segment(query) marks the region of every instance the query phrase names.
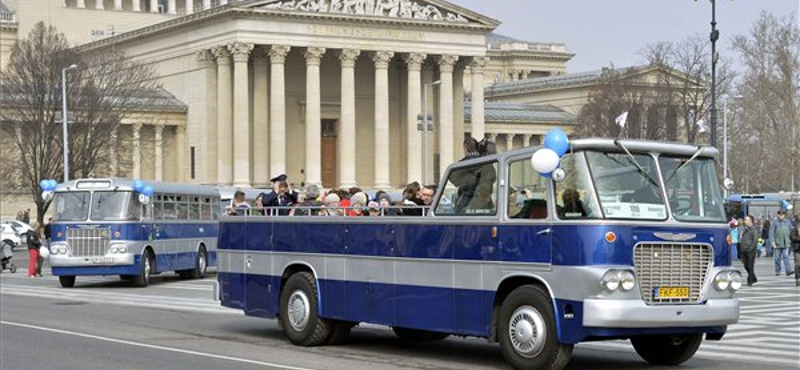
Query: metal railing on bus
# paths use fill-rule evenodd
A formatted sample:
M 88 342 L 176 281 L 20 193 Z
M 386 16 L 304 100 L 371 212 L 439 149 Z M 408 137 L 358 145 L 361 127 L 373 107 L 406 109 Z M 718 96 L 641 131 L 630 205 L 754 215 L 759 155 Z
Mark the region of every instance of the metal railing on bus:
M 299 205 L 297 206 L 267 207 L 226 207 L 223 216 L 228 217 L 328 217 L 381 217 L 404 216 L 427 216 L 432 208 L 428 206 L 409 205 L 380 207 L 373 208 L 357 206 L 307 206 Z

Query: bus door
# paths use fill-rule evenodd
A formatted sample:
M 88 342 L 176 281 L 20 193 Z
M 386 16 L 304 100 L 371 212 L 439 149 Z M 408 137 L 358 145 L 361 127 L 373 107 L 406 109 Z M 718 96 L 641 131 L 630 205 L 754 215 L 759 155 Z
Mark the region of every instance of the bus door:
M 503 261 L 512 262 L 520 262 L 549 265 L 552 261 L 552 225 L 548 218 L 550 212 L 548 191 L 549 179 L 542 176 L 532 168 L 530 156 L 519 158 L 513 158 L 508 161 L 506 175 L 508 191 L 508 198 L 505 203 L 504 212 L 504 221 L 499 231 L 499 243 Z

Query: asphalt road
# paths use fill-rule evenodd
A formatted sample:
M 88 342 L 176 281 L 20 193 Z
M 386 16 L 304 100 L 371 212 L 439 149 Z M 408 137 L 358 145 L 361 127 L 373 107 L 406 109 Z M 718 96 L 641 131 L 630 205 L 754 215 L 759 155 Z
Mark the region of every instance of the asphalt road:
M 9 274 L 7 270 L 0 274 L 0 370 L 68 369 L 256 369 L 307 370 L 384 369 L 509 369 L 502 358 L 498 346 L 479 339 L 453 338 L 437 342 L 402 342 L 386 328 L 375 326 L 362 326 L 355 329 L 349 341 L 343 345 L 311 348 L 296 347 L 286 342 L 275 321 L 246 317 L 238 312 L 220 307 L 212 298 L 212 280 L 186 281 L 172 276 L 156 277 L 149 288 L 133 288 L 113 277 L 79 278 L 75 289 L 62 289 L 46 269 L 44 278 L 30 279 L 25 277 L 24 261 L 19 259 L 19 273 Z M 696 356 L 681 367 L 692 369 L 800 369 L 800 290 L 791 278 L 772 276 L 770 263 L 763 259 L 759 262 L 760 284 L 742 291 L 743 310 L 741 323 L 730 327 L 728 335 L 720 342 L 705 342 Z M 581 344 L 576 348 L 568 369 L 660 369 L 641 361 L 626 341 Z

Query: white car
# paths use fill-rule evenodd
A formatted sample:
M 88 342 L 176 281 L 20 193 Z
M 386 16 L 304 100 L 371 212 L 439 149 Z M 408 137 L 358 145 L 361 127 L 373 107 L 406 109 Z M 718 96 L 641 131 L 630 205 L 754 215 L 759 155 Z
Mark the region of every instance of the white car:
M 19 234 L 9 225 L 0 223 L 0 243 L 5 244 L 10 244 L 12 250 L 21 246 L 22 244 L 22 240 Z
M 15 220 L 5 220 L 0 222 L 0 226 L 10 229 L 15 233 L 20 241 L 19 241 L 17 247 L 27 243 L 27 232 L 34 229 L 31 226 L 23 222 Z

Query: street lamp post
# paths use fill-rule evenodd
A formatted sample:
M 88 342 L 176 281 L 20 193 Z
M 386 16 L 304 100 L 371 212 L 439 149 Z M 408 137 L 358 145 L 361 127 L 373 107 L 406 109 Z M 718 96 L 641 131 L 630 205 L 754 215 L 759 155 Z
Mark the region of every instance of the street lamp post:
M 712 60 L 711 93 L 711 105 L 710 109 L 711 121 L 711 146 L 717 147 L 717 117 L 716 94 L 716 69 L 718 58 L 716 50 L 716 42 L 719 38 L 719 31 L 716 27 L 717 24 L 716 19 L 716 0 L 710 0 L 712 7 L 712 19 L 711 23 L 712 29 L 710 36 L 711 46 L 712 44 L 711 53 Z
M 69 165 L 68 163 L 69 159 L 68 136 L 68 122 L 67 99 L 66 72 L 70 70 L 78 68 L 77 64 L 73 64 L 68 67 L 62 69 L 62 111 L 63 133 L 63 141 L 64 181 L 65 182 L 69 181 Z
M 435 86 L 441 84 L 441 80 L 437 80 L 423 85 L 423 108 L 422 131 L 422 159 L 423 163 L 422 167 L 423 171 L 423 185 L 429 184 L 428 179 L 428 136 L 427 134 L 429 126 L 428 105 L 428 98 L 427 96 L 428 86 Z

